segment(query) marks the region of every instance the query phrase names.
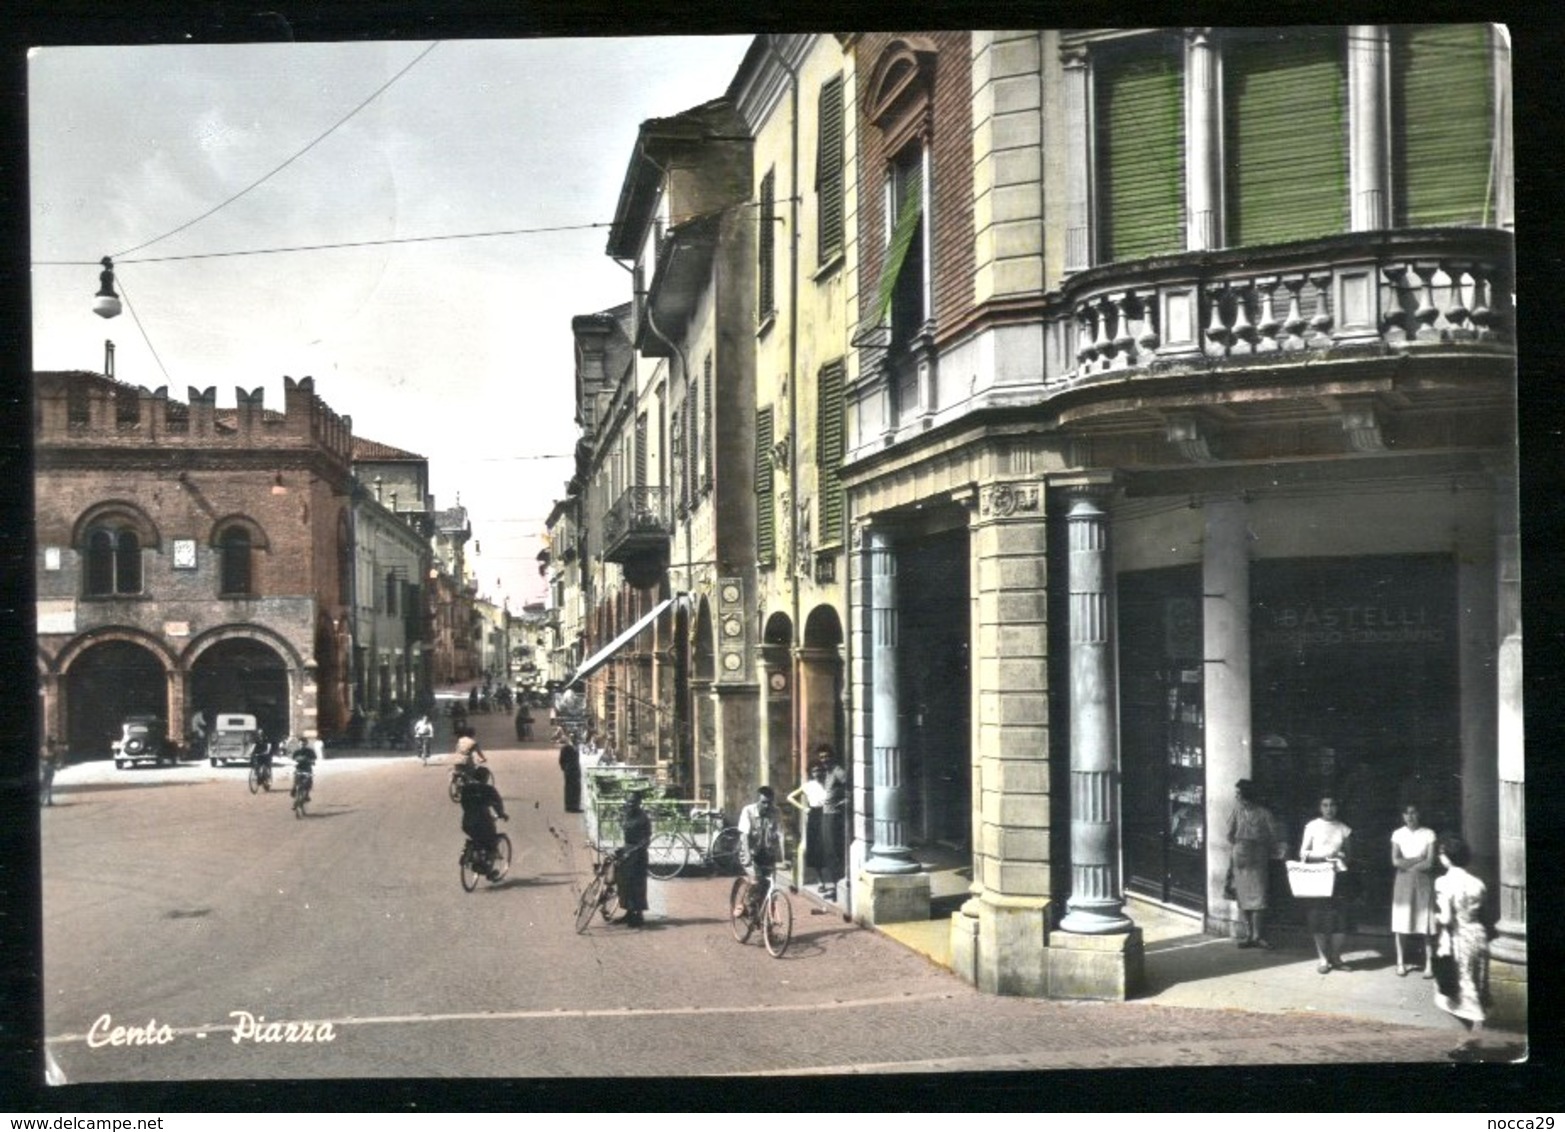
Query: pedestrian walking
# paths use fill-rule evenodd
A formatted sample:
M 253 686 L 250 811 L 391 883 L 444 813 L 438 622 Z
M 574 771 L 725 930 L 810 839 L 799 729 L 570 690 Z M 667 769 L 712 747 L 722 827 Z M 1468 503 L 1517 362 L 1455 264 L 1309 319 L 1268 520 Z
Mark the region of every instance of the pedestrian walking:
M 1471 1034 L 1481 1031 L 1487 1018 L 1489 933 L 1483 914 L 1488 890 L 1481 880 L 1467 871 L 1471 852 L 1464 840 L 1453 836 L 1439 842 L 1438 859 L 1447 872 L 1434 881 L 1436 915 L 1439 931 L 1437 944 L 1435 1005 L 1458 1019 Z M 1477 1039 L 1473 1036 L 1456 1053 L 1460 1055 L 1471 1050 Z
M 563 778 L 564 808 L 567 813 L 582 813 L 581 798 L 581 761 L 577 747 L 567 737 L 559 751 L 559 764 Z

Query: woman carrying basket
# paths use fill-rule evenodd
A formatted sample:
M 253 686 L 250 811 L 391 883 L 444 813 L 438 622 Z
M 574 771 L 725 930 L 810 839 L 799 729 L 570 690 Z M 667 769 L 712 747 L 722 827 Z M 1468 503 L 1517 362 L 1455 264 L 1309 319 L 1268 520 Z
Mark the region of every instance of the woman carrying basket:
M 1343 905 L 1343 876 L 1349 864 L 1352 830 L 1337 819 L 1338 803 L 1333 796 L 1323 796 L 1319 804 L 1320 817 L 1309 822 L 1304 829 L 1300 858 L 1304 862 L 1330 862 L 1336 871 L 1335 884 L 1331 896 L 1306 899 L 1308 924 L 1318 956 L 1318 971 L 1323 974 L 1333 969 L 1348 970 L 1341 957 L 1346 927 Z

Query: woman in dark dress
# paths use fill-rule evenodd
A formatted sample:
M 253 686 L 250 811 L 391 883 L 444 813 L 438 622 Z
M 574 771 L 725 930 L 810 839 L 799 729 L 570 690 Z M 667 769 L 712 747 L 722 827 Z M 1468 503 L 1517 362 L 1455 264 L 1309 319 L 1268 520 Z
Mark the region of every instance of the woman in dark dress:
M 640 926 L 643 922 L 643 914 L 647 908 L 648 846 L 652 836 L 651 816 L 642 808 L 642 792 L 638 791 L 628 795 L 623 809 L 621 858 L 618 867 L 618 882 L 620 903 L 625 912 L 623 922 L 630 926 Z
M 559 765 L 562 772 L 564 784 L 564 810 L 569 813 L 581 812 L 581 770 L 579 753 L 575 745 L 567 739 L 559 750 Z

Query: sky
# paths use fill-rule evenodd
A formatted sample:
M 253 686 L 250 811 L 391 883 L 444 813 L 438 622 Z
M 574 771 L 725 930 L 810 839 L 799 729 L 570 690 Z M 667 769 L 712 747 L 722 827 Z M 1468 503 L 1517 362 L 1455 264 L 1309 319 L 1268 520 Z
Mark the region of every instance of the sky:
M 335 412 L 352 417 L 354 435 L 428 456 L 435 504 L 469 509 L 480 594 L 517 610 L 547 593 L 536 562 L 546 518 L 573 471 L 574 362 L 570 320 L 630 300 L 629 273 L 605 254 L 608 230 L 639 125 L 722 96 L 751 40 L 731 37 L 293 43 L 34 48 L 27 61 L 34 369 L 103 371 L 106 338 L 115 342 L 115 377 L 186 401 L 189 388 L 216 387 L 219 408 L 235 405 L 235 389 L 265 388 L 265 406 L 281 411 L 284 377 L 314 376 L 316 392 Z M 113 255 L 125 313 L 106 321 L 92 312 L 100 258 Z

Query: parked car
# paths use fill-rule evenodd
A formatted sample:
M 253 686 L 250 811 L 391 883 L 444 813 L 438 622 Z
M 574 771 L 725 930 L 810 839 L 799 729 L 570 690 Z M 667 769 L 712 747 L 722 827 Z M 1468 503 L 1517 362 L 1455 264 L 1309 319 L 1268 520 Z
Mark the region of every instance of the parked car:
M 211 766 L 216 767 L 234 762 L 248 765 L 257 744 L 267 741 L 254 715 L 218 713 L 207 741 L 207 753 Z
M 121 736 L 111 744 L 116 768 L 123 769 L 147 763 L 159 765 L 176 763 L 176 756 L 168 740 L 166 725 L 162 719 L 151 715 L 130 715 L 121 722 Z

